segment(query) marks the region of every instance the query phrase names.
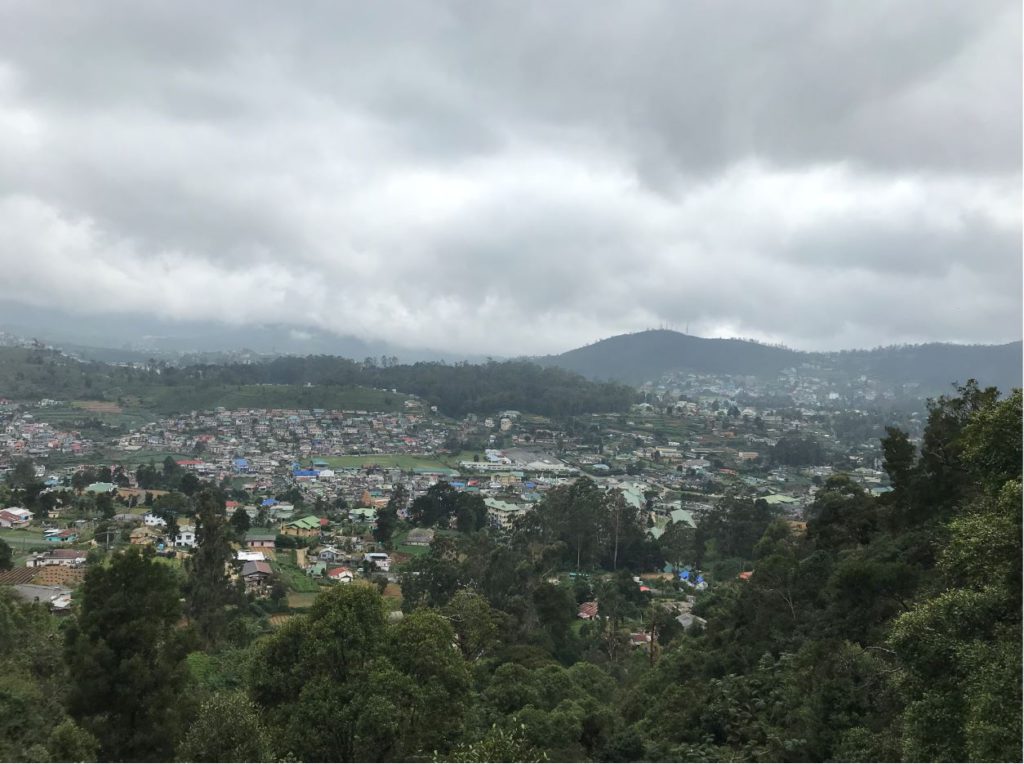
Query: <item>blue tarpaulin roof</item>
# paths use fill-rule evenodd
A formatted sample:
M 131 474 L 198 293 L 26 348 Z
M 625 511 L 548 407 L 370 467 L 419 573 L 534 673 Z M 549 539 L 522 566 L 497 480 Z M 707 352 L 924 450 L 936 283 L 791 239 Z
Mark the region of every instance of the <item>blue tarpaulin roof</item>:
M 267 498 L 262 501 L 261 506 L 267 507 L 275 505 L 277 502 L 277 500 L 272 498 Z

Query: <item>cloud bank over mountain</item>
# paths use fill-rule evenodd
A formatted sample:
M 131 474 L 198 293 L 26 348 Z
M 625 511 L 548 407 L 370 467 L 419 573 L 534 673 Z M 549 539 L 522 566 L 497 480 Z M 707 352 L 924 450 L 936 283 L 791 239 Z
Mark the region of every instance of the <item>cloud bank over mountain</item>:
M 245 324 L 272 323 L 406 345 L 499 354 L 555 352 L 605 336 L 667 323 L 695 334 L 754 337 L 811 349 L 937 340 L 1000 342 L 1019 338 L 1021 323 L 1021 21 L 1019 4 L 1007 2 L 721 3 L 308 3 L 300 9 L 267 3 L 161 4 L 103 1 L 76 5 L 9 3 L 0 8 L 0 257 L 7 299 L 75 312 Z

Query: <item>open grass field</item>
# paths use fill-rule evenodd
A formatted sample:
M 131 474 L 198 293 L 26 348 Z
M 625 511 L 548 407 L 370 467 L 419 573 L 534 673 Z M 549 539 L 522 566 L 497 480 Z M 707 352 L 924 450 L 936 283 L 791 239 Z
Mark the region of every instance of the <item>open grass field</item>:
M 45 458 L 45 464 L 52 469 L 74 465 L 108 465 L 118 463 L 133 466 L 152 462 L 157 465 L 161 464 L 168 455 L 176 460 L 194 458 L 188 454 L 159 451 L 122 451 L 111 448 L 99 448 L 86 454 L 68 454 L 52 453 Z
M 324 461 L 333 469 L 360 468 L 373 466 L 386 467 L 394 467 L 405 470 L 411 470 L 419 468 L 444 468 L 449 466 L 438 460 L 436 456 L 407 454 L 378 454 L 374 455 L 318 456 L 312 458 Z
M 446 465 L 454 468 L 458 468 L 459 463 L 463 461 L 474 461 L 474 456 L 478 457 L 480 460 L 484 460 L 484 455 L 482 451 L 462 451 L 443 458 Z
M 289 607 L 297 609 L 303 609 L 311 607 L 316 598 L 318 591 L 312 592 L 290 592 L 287 596 L 287 603 Z
M 78 430 L 85 436 L 95 439 L 109 438 L 155 420 L 157 416 L 149 410 L 137 408 L 124 409 L 115 403 L 98 401 L 77 401 L 68 406 L 37 409 L 31 413 L 37 421 L 46 422 L 58 428 Z
M 180 460 L 196 458 L 192 455 L 177 452 L 157 451 L 125 451 L 111 450 L 110 453 L 117 456 L 118 461 L 133 464 L 146 464 L 151 461 L 158 466 L 169 456 L 175 460 Z
M 15 551 L 20 550 L 28 550 L 37 547 L 43 549 L 48 548 L 48 542 L 44 542 L 42 531 L 35 529 L 4 529 L 0 531 L 0 538 L 7 542 Z
M 112 414 L 119 414 L 123 413 L 123 409 L 119 404 L 109 401 L 86 400 L 72 401 L 71 406 L 95 413 Z
M 53 545 L 43 540 L 42 532 L 37 529 L 1 529 L 0 536 L 12 549 L 12 561 L 15 567 L 20 567 L 24 565 L 31 553 L 49 548 Z
M 413 556 L 422 556 L 429 553 L 429 547 L 401 544 L 396 544 L 394 548 L 396 551 Z

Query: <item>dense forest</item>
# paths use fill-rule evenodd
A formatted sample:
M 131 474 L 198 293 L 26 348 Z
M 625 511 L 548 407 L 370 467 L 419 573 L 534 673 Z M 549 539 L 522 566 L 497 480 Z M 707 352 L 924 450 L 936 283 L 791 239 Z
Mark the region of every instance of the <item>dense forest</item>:
M 419 396 L 449 416 L 509 410 L 561 417 L 590 412 L 624 411 L 637 400 L 636 393 L 624 385 L 594 382 L 572 372 L 517 361 L 470 364 L 419 363 L 405 366 L 390 358 L 366 359 L 360 362 L 334 356 L 281 357 L 261 363 L 211 364 L 179 367 L 156 362 L 146 368 L 79 362 L 52 351 L 0 347 L 0 396 L 16 399 L 61 399 L 138 400 L 142 405 L 158 411 L 180 412 L 223 397 L 243 387 L 258 406 L 259 389 L 263 389 L 270 406 L 332 407 L 332 390 L 391 390 Z M 287 396 L 265 386 L 284 386 Z
M 182 571 L 132 549 L 90 567 L 73 616 L 59 622 L 40 607 L 1 597 L 0 757 L 6 760 L 389 761 L 1019 761 L 1021 757 L 1021 393 L 1004 398 L 971 384 L 932 404 L 920 449 L 893 428 L 882 443 L 894 491 L 876 498 L 842 475 L 831 478 L 819 490 L 803 524 L 781 518 L 756 496 L 730 495 L 696 517 L 696 527 L 673 524 L 654 542 L 642 513 L 586 478 L 557 488 L 507 532 L 480 528 L 474 509 L 440 486 L 416 506 L 417 521 L 427 525 L 460 525 L 465 532 L 442 536 L 401 571 L 402 613 L 391 610 L 373 584 L 338 585 L 321 594 L 311 609 L 271 629 L 262 604 L 243 595 L 225 576 L 231 530 L 216 489 L 199 488 L 193 505 L 201 546 Z M 686 587 L 675 574 L 638 587 L 634 576 L 665 565 L 702 570 L 711 587 L 697 595 L 688 629 L 654 597 Z M 597 603 L 597 616 L 583 623 L 576 615 L 583 603 Z M 654 643 L 638 650 L 630 639 L 638 630 Z

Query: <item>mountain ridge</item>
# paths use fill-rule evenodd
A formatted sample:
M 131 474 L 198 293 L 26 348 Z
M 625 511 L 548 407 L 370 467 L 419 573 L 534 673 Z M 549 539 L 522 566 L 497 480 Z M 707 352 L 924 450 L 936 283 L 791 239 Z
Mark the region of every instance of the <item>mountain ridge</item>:
M 589 378 L 640 384 L 674 372 L 764 376 L 780 374 L 783 370 L 807 364 L 826 367 L 851 376 L 869 376 L 896 383 L 913 383 L 944 389 L 954 382 L 964 382 L 970 378 L 1007 390 L 1021 385 L 1022 341 L 991 345 L 964 345 L 952 343 L 926 343 L 918 345 L 896 345 L 865 350 L 821 351 L 803 351 L 741 339 L 702 338 L 666 329 L 657 329 L 619 335 L 558 354 L 534 358 L 536 362 L 577 372 Z

